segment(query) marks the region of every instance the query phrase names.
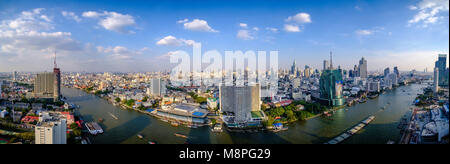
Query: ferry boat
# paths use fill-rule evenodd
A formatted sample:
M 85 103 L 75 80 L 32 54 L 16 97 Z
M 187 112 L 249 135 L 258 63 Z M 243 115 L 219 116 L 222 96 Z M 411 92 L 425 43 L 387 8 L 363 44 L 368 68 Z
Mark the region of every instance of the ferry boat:
M 150 141 L 149 140 L 148 144 L 156 144 L 156 142 Z
M 100 125 L 98 123 L 94 122 L 88 122 L 90 123 L 86 123 L 85 125 L 90 134 L 94 135 L 101 134 L 104 132 Z
M 139 134 L 137 134 L 137 137 L 141 139 L 145 138 L 142 136 L 144 135 Z
M 185 138 L 189 138 L 187 136 L 179 133 L 175 133 L 174 135 L 178 137 Z
M 222 127 L 223 126 L 219 123 L 216 123 L 213 128 L 212 131 L 213 132 L 223 132 Z

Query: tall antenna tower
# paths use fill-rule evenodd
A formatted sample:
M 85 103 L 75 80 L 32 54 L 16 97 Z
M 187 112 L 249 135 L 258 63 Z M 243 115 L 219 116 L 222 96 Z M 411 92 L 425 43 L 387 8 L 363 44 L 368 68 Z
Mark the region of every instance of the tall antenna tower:
M 56 49 L 54 52 L 54 68 L 57 68 L 56 57 Z

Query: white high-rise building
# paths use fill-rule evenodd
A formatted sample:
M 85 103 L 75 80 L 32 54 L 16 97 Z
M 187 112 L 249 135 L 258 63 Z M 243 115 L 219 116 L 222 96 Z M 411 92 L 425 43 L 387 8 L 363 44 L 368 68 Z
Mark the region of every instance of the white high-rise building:
M 154 78 L 151 80 L 151 84 L 149 90 L 147 90 L 147 94 L 151 95 L 152 96 L 163 96 L 165 93 L 166 89 L 164 81 L 163 81 L 159 78 Z
M 66 119 L 62 117 L 56 113 L 50 112 L 41 112 L 39 117 L 39 121 L 35 127 L 35 144 L 66 144 L 67 142 L 67 135 L 66 137 L 67 126 Z
M 235 116 L 234 123 L 246 123 L 252 121 L 252 112 L 256 112 L 261 110 L 260 91 L 260 84 L 256 84 L 253 86 L 226 86 L 222 85 L 219 87 L 220 109 L 221 112 L 229 112 L 234 113 L 234 118 Z
M 369 82 L 368 85 L 368 91 L 371 92 L 379 92 L 380 90 L 380 82 L 376 81 L 371 81 L 373 82 Z
M 358 74 L 359 72 L 359 77 L 363 78 L 367 78 L 368 77 L 367 66 L 367 60 L 363 59 L 365 58 L 363 56 L 362 58 L 359 62 L 359 66 L 358 69 L 359 67 Z
M 0 81 L 0 99 L 4 98 L 2 96 L 2 89 L 3 81 Z
M 439 68 L 435 67 L 434 70 L 434 75 L 433 79 L 434 77 L 433 86 L 433 90 L 434 92 L 438 92 L 439 90 Z

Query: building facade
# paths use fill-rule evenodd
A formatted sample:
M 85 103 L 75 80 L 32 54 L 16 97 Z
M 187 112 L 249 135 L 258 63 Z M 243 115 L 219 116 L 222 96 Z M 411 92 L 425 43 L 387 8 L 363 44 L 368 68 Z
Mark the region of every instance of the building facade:
M 339 106 L 344 105 L 345 100 L 344 99 L 342 94 L 343 90 L 343 85 L 342 76 L 339 70 L 333 69 L 328 69 L 330 70 L 325 70 L 322 74 L 320 78 L 319 85 L 320 85 L 319 90 L 320 88 L 320 99 L 325 100 L 329 106 Z

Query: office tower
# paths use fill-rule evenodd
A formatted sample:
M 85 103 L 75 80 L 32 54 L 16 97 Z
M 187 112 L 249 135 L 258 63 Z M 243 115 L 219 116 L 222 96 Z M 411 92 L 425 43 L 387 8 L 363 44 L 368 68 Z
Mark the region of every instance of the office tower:
M 439 76 L 439 80 L 438 78 L 439 84 L 439 86 L 448 86 L 448 73 L 446 67 L 447 69 L 446 62 L 446 54 L 439 54 L 438 59 L 435 63 L 435 68 L 438 68 Z
M 433 86 L 433 90 L 434 92 L 438 92 L 439 90 L 439 68 L 435 67 L 434 70 L 434 74 L 433 81 L 434 79 L 433 84 L 434 84 Z
M 294 78 L 292 81 L 292 86 L 295 90 L 295 88 L 299 88 L 301 83 L 301 79 L 299 78 Z
M 329 62 L 326 60 L 324 60 L 323 63 L 323 70 L 325 70 L 329 68 Z
M 41 112 L 39 116 L 39 121 L 35 127 L 35 144 L 65 144 L 67 143 L 67 139 L 66 135 L 67 127 L 66 119 L 62 117 L 61 116 L 60 114 L 51 112 Z
M 400 76 L 400 74 L 398 68 L 399 67 L 394 67 L 394 71 L 393 69 L 395 75 L 396 75 L 398 79 Z
M 380 90 L 380 82 L 376 81 L 372 81 L 368 83 L 368 91 L 371 92 L 379 92 Z
M 227 86 L 223 85 L 219 86 L 219 97 L 220 111 L 223 112 L 234 113 L 234 123 L 246 123 L 251 122 L 253 118 L 251 113 L 257 112 L 261 110 L 260 93 L 260 84 L 254 84 L 256 85 L 242 86 Z
M 45 72 L 47 73 L 38 73 L 36 76 L 36 78 L 34 84 L 34 93 L 37 97 L 44 98 L 54 98 L 55 85 L 56 75 L 53 73 Z
M 388 66 L 385 70 L 384 68 L 384 77 L 387 77 L 390 72 L 390 70 Z
M 357 65 L 354 65 L 353 73 L 353 77 L 359 77 L 359 73 Z
M 59 101 L 59 100 L 61 93 L 61 73 L 60 68 L 57 67 L 56 60 L 56 52 L 55 54 L 54 63 L 54 67 L 53 72 L 55 76 L 54 82 L 54 86 L 53 90 L 54 88 L 53 95 L 54 101 Z
M 0 99 L 4 98 L 2 96 L 2 91 L 3 81 L 0 81 Z
M 329 106 L 339 106 L 344 105 L 344 101 L 345 101 L 342 94 L 343 90 L 343 86 L 342 75 L 340 71 L 332 68 L 332 55 L 330 52 L 330 69 L 324 71 L 320 77 L 319 85 L 320 93 L 320 99 L 325 100 Z
M 319 84 L 320 86 L 320 98 L 325 100 L 327 101 L 329 106 L 340 106 L 344 104 L 344 100 L 342 95 L 342 91 L 343 85 L 341 73 L 337 70 L 334 69 L 330 70 L 325 70 L 322 74 L 320 78 Z
M 166 88 L 165 87 L 164 81 L 163 81 L 159 78 L 153 78 L 151 82 L 150 89 L 150 94 L 148 95 L 157 96 L 163 96 L 165 93 Z
M 12 81 L 15 82 L 17 81 L 17 73 L 15 70 L 12 75 Z
M 397 86 L 398 84 L 398 79 L 396 74 L 395 73 L 391 73 L 389 74 L 388 74 L 387 78 L 384 79 L 386 79 L 390 81 L 390 82 L 393 86 Z
M 358 73 L 359 71 L 359 77 L 363 78 L 367 78 L 368 77 L 367 68 L 367 62 L 364 58 L 363 56 L 362 58 L 359 62 Z
M 294 60 L 292 67 L 291 65 L 291 70 L 290 74 L 295 74 L 296 68 L 296 61 Z

